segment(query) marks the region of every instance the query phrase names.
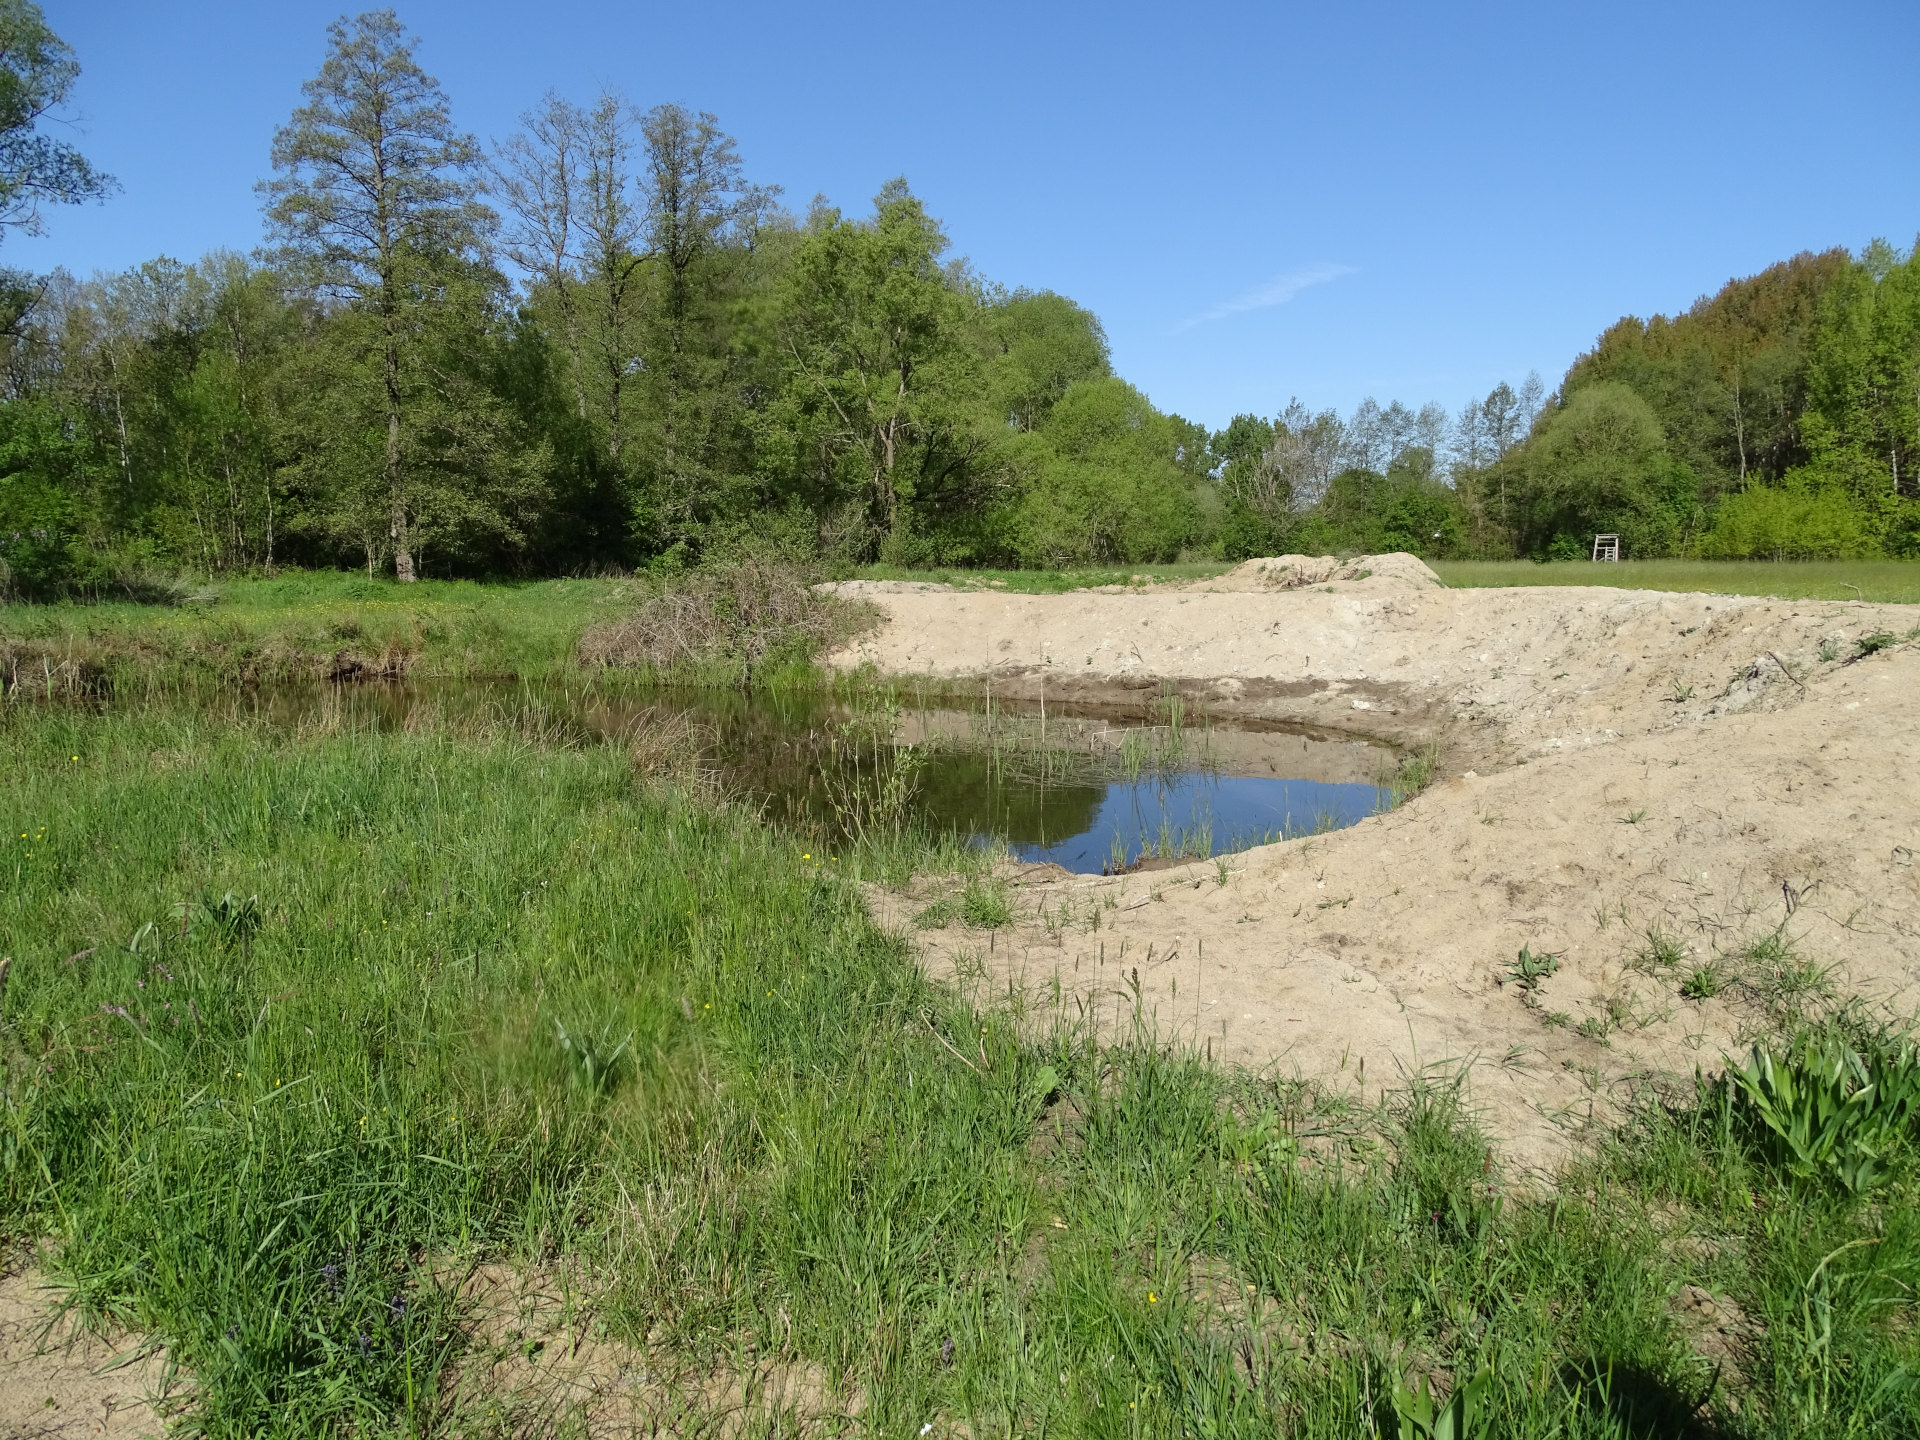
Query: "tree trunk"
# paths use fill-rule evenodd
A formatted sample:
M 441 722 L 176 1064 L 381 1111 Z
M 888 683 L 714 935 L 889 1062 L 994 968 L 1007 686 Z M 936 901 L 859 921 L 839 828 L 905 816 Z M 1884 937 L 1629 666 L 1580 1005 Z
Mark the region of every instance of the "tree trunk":
M 387 403 L 387 426 L 385 470 L 390 506 L 390 532 L 393 543 L 396 578 L 403 583 L 411 583 L 416 579 L 408 532 L 408 519 L 402 486 L 401 463 L 401 399 L 396 319 L 390 308 L 386 317 L 385 380 Z
M 1733 392 L 1734 404 L 1734 416 L 1736 428 L 1736 442 L 1738 447 L 1741 489 L 1746 489 L 1748 464 L 1744 441 L 1744 417 L 1740 382 L 1736 379 Z

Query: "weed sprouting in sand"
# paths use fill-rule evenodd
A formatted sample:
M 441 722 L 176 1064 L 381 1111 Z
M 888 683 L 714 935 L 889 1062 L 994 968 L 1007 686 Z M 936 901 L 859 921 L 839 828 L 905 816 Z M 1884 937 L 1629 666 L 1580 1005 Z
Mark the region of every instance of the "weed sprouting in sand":
M 1899 643 L 1899 637 L 1892 632 L 1882 631 L 1858 637 L 1855 642 L 1854 659 L 1861 659 L 1889 648 Z
M 1717 965 L 1707 965 L 1694 968 L 1680 984 L 1680 993 L 1684 999 L 1699 1002 L 1712 998 L 1720 993 L 1726 986 L 1726 977 Z
M 1648 974 L 1657 974 L 1674 971 L 1685 964 L 1688 952 L 1684 943 L 1657 924 L 1647 929 L 1645 946 L 1632 962 L 1634 968 Z
M 1429 743 L 1400 758 L 1396 764 L 1377 779 L 1376 783 L 1383 796 L 1378 808 L 1383 811 L 1396 809 L 1424 790 L 1440 772 L 1440 750 L 1436 743 Z
M 1523 1000 L 1530 1004 L 1535 1003 L 1535 993 L 1542 982 L 1556 973 L 1560 967 L 1560 956 L 1546 952 L 1535 954 L 1529 946 L 1523 946 L 1517 953 L 1515 960 L 1509 963 L 1505 978 L 1521 992 Z

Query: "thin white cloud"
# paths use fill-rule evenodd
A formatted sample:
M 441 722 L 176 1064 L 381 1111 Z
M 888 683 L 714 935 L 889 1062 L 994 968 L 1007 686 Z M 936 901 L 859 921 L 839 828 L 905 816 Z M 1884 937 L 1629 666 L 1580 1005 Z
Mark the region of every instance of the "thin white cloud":
M 1306 289 L 1355 273 L 1355 267 L 1342 264 L 1322 264 L 1283 274 L 1183 322 L 1178 328 L 1182 330 L 1237 314 L 1284 304 Z

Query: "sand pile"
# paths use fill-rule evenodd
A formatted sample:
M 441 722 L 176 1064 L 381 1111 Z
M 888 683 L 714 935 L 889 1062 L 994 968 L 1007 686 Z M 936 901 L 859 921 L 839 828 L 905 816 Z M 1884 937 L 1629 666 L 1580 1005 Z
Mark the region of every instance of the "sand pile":
M 1371 581 L 1368 589 L 1375 593 L 1388 589 L 1444 589 L 1440 578 L 1420 559 L 1403 551 L 1345 561 L 1334 558 L 1293 555 L 1248 560 L 1220 577 L 1192 583 L 1182 588 L 1203 592 L 1260 592 L 1298 589 L 1309 586 L 1356 585 Z
M 834 588 L 871 599 L 889 615 L 888 623 L 828 657 L 830 665 L 939 679 L 1013 698 L 1047 697 L 1132 714 L 1170 684 L 1220 718 L 1315 724 L 1407 745 L 1439 742 L 1457 771 L 1497 769 L 1526 759 L 1661 731 L 1697 729 L 1719 716 L 1798 702 L 1811 680 L 1845 660 L 1864 636 L 1905 633 L 1920 622 L 1920 608 L 1576 587 L 1453 590 L 1418 586 L 1412 556 L 1352 561 L 1353 579 L 1287 589 L 1230 591 L 1212 587 L 1037 595 L 849 581 Z
M 1065 1006 L 1131 1010 L 1133 981 L 1164 1032 L 1179 1030 L 1224 1059 L 1373 1092 L 1411 1067 L 1472 1061 L 1472 1091 L 1520 1160 L 1545 1163 L 1610 1119 L 1633 1087 L 1690 1075 L 1823 993 L 1860 996 L 1890 1014 L 1915 1008 L 1920 948 L 1920 608 L 1591 589 L 1409 590 L 1396 578 L 1378 595 L 1357 575 L 1344 588 L 1038 597 L 927 592 L 877 596 L 893 623 L 835 659 L 1020 691 L 1132 705 L 1171 682 L 1222 713 L 1301 719 L 1442 747 L 1444 780 L 1400 810 L 1337 833 L 1233 856 L 1224 885 L 1214 864 L 1108 880 L 1036 872 L 1023 884 L 1019 927 L 992 937 L 953 928 L 919 936 L 934 970 L 1022 983 Z M 906 926 L 917 898 L 879 896 L 882 918 Z

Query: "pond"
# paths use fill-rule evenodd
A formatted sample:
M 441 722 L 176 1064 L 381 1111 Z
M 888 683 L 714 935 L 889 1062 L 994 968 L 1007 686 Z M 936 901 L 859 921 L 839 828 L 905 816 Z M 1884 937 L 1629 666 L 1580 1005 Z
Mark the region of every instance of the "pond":
M 1271 841 L 1342 828 L 1388 807 L 1396 753 L 1378 742 L 1292 727 L 1251 728 L 1211 722 L 1174 695 L 1158 697 L 1133 714 L 952 699 L 917 703 L 894 696 L 857 700 L 825 695 L 592 686 L 584 689 L 427 683 L 357 685 L 265 695 L 260 704 L 288 724 L 340 723 L 390 729 L 449 719 L 511 724 L 561 741 L 629 744 L 670 761 L 697 755 L 698 770 L 727 792 L 757 805 L 768 819 L 831 843 L 910 826 L 975 842 L 1000 841 L 1022 860 L 1054 863 L 1076 873 L 1105 873 L 1231 852 Z

